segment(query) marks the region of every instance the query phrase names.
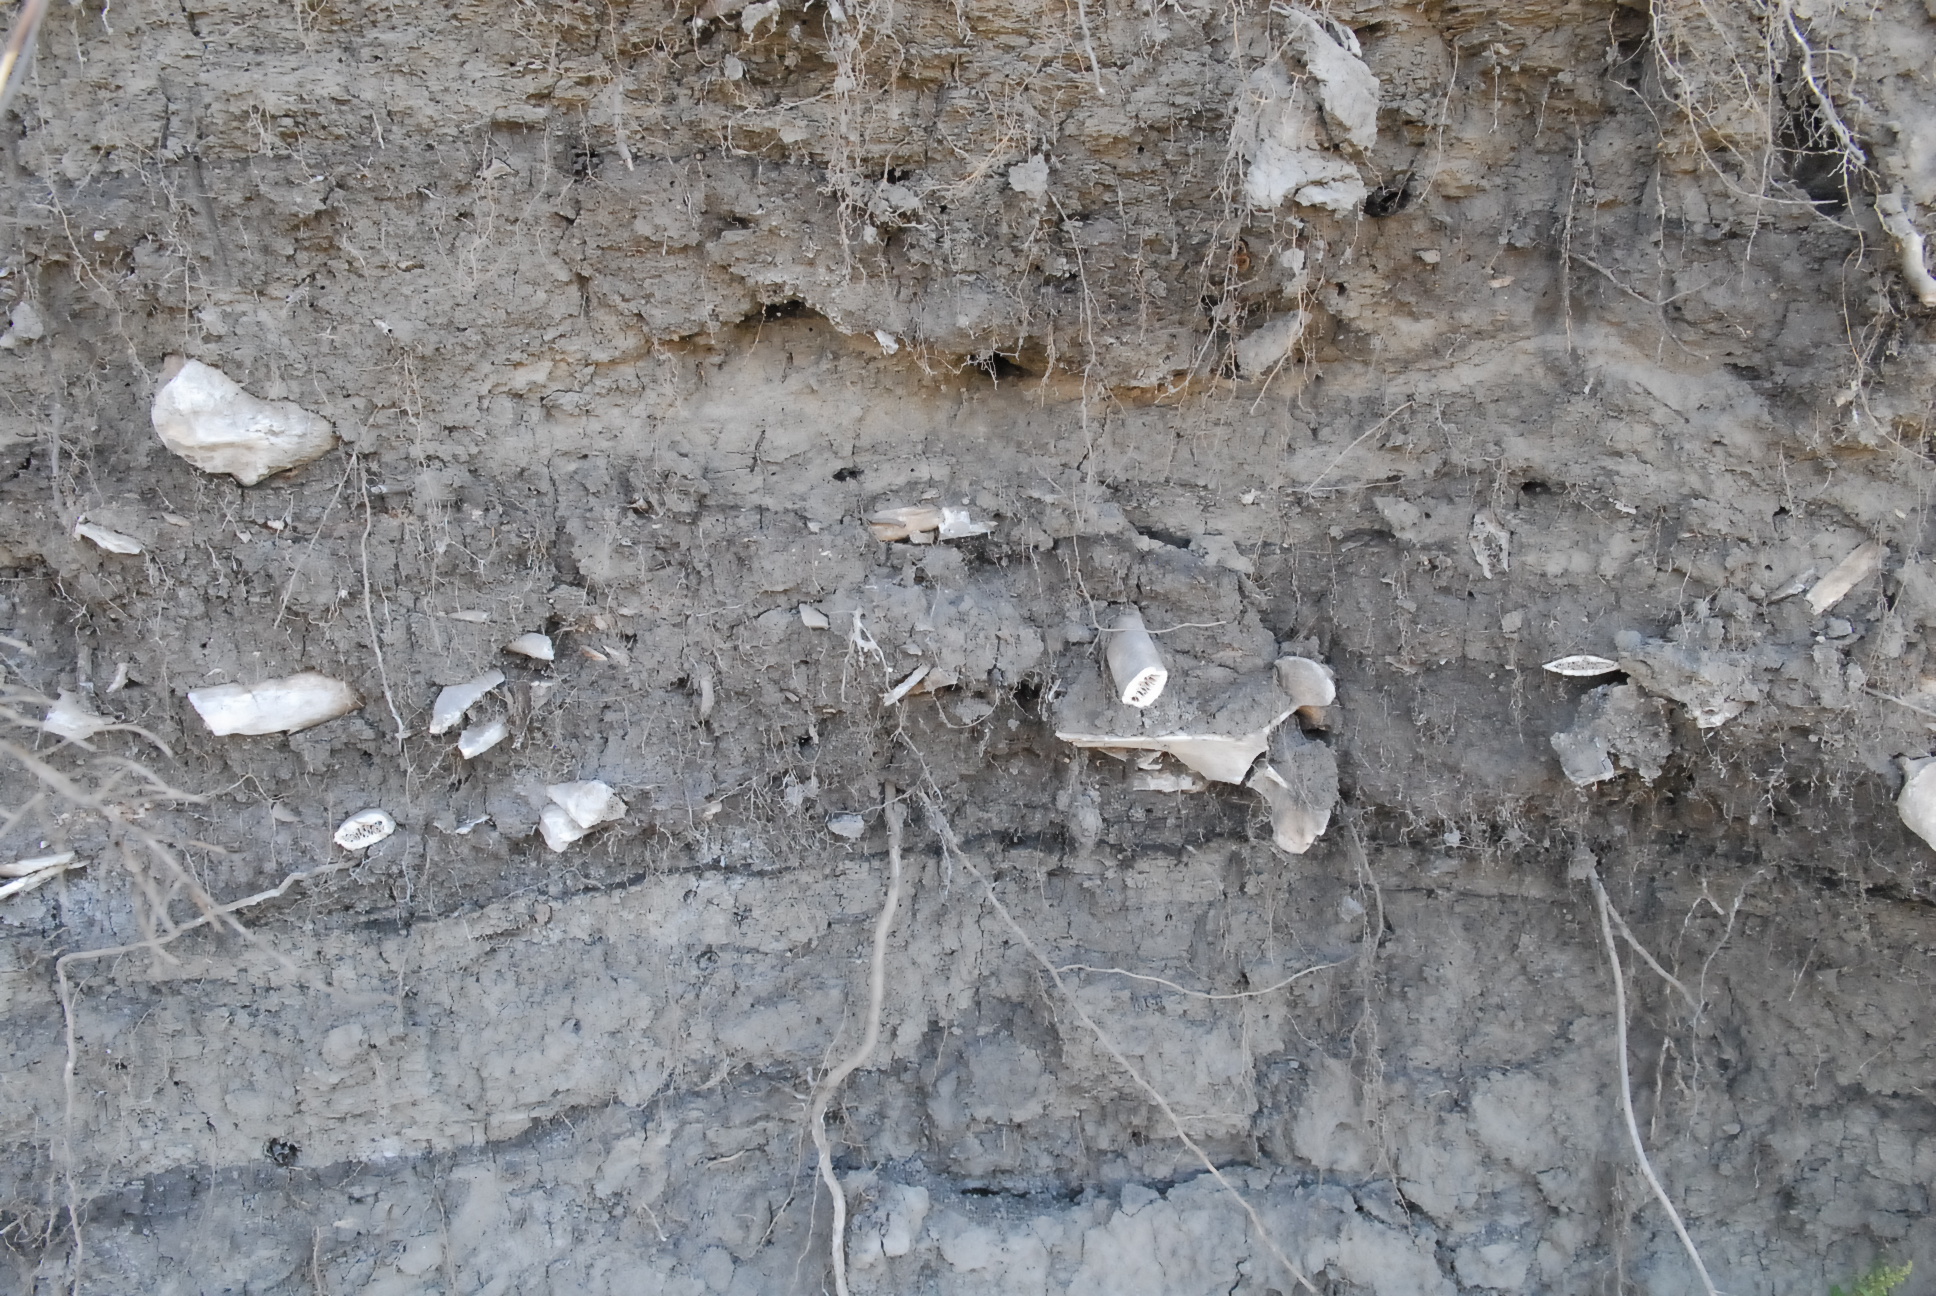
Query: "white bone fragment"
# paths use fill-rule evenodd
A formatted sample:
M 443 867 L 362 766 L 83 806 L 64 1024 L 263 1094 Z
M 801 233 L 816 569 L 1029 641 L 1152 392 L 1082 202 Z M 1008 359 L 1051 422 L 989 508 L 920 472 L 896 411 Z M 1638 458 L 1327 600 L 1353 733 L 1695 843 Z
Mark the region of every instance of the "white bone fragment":
M 1122 703 L 1139 708 L 1147 708 L 1159 698 L 1167 685 L 1168 672 L 1155 642 L 1147 630 L 1139 609 L 1127 608 L 1116 620 L 1105 646 L 1105 657 Z
M 451 612 L 444 615 L 451 620 L 475 624 L 484 624 L 490 620 L 490 614 L 486 610 L 469 609 Z
M 1578 654 L 1563 657 L 1543 664 L 1542 669 L 1561 676 L 1587 678 L 1613 673 L 1620 669 L 1618 662 L 1590 654 Z
M 0 878 L 18 878 L 53 869 L 69 866 L 75 860 L 75 851 L 64 851 L 58 853 L 15 861 L 7 864 L 0 864 Z
M 1909 214 L 1904 197 L 1899 191 L 1877 196 L 1875 207 L 1884 229 L 1897 241 L 1904 279 L 1921 304 L 1936 307 L 1936 277 L 1932 275 L 1925 258 L 1925 238 L 1916 228 Z
M 1312 659 L 1296 656 L 1287 656 L 1276 660 L 1275 671 L 1278 683 L 1296 708 L 1324 708 L 1332 705 L 1336 699 L 1335 676 L 1328 666 Z
M 1925 758 L 1921 759 L 1902 758 L 1899 763 L 1906 779 L 1897 801 L 1899 814 L 1904 824 L 1932 847 L 1936 847 L 1936 759 Z
M 85 538 L 104 550 L 112 553 L 130 555 L 142 553 L 144 546 L 135 538 L 94 523 L 77 521 L 73 533 L 76 538 Z
M 1496 571 L 1510 572 L 1510 532 L 1490 509 L 1482 509 L 1475 514 L 1468 535 L 1470 547 L 1486 579 L 1491 579 Z
M 882 706 L 891 706 L 903 700 L 919 684 L 929 675 L 933 668 L 929 665 L 922 665 L 909 674 L 905 679 L 881 696 Z
M 1123 757 L 1134 750 L 1167 753 L 1211 780 L 1236 784 L 1244 781 L 1256 759 L 1268 748 L 1272 729 L 1292 712 L 1286 709 L 1267 725 L 1255 731 L 1234 736 L 1184 733 L 1150 737 L 1057 731 L 1056 737 L 1075 746 L 1100 750 L 1107 754 Z
M 820 630 L 829 629 L 831 620 L 821 610 L 810 604 L 801 604 L 798 608 L 798 614 L 802 623 L 806 628 Z
M 627 812 L 626 803 L 618 797 L 610 786 L 601 781 L 590 780 L 548 786 L 547 793 L 550 801 L 564 811 L 580 827 L 589 830 L 603 823 L 622 819 Z
M 1817 577 L 1817 568 L 1811 567 L 1780 587 L 1766 601 L 1771 605 L 1803 593 L 1810 588 Z
M 993 529 L 989 525 L 975 521 L 965 509 L 942 507 L 941 520 L 938 532 L 940 539 L 959 539 L 988 533 Z
M 940 508 L 922 505 L 884 509 L 869 516 L 867 524 L 875 539 L 886 542 L 909 540 L 919 543 L 926 542 L 913 539 L 918 535 L 939 530 L 942 520 Z
M 84 867 L 85 861 L 76 862 L 74 852 L 68 851 L 57 854 L 18 861 L 10 865 L 0 866 L 0 876 L 13 879 L 0 886 L 0 900 L 34 890 L 48 880 L 69 869 Z
M 380 809 L 370 809 L 349 817 L 338 828 L 333 835 L 334 842 L 345 850 L 358 851 L 365 850 L 385 840 L 395 832 L 397 826 L 392 816 Z
M 187 360 L 177 374 L 156 392 L 151 413 L 152 425 L 167 448 L 203 472 L 231 474 L 242 486 L 254 485 L 269 476 L 316 459 L 334 447 L 335 437 L 331 422 L 289 401 L 264 401 L 250 395 L 221 371 L 197 361 Z
M 505 645 L 503 650 L 535 660 L 549 662 L 555 660 L 555 650 L 551 639 L 546 635 L 535 631 L 519 635 Z
M 92 712 L 77 695 L 67 690 L 61 690 L 56 701 L 48 712 L 43 722 L 46 731 L 64 739 L 85 741 L 115 723 Z
M 865 821 L 861 815 L 849 813 L 830 815 L 826 825 L 829 831 L 838 836 L 850 840 L 856 840 L 865 834 Z
M 469 708 L 505 681 L 502 671 L 492 670 L 467 682 L 443 688 L 436 699 L 428 731 L 432 735 L 443 734 L 461 722 Z
M 130 681 L 130 665 L 127 661 L 117 662 L 112 679 L 103 691 L 108 694 L 118 693 L 124 689 Z
M 362 703 L 350 685 L 315 672 L 302 672 L 292 676 L 264 681 L 253 685 L 231 684 L 190 691 L 188 699 L 214 736 L 295 733 L 356 710 Z
M 1858 547 L 1845 557 L 1808 591 L 1806 598 L 1812 612 L 1819 615 L 1835 605 L 1857 585 L 1880 569 L 1888 554 L 1887 547 L 1879 541 L 1872 540 Z
M 577 824 L 566 811 L 556 805 L 546 805 L 541 813 L 539 826 L 542 837 L 551 851 L 559 853 L 589 834 L 590 830 Z
M 1172 793 L 1190 793 L 1199 792 L 1207 788 L 1207 780 L 1192 771 L 1159 770 L 1155 771 L 1139 771 L 1131 775 L 1130 785 L 1133 790 Z
M 885 355 L 892 355 L 898 352 L 901 345 L 899 341 L 893 334 L 881 329 L 875 329 L 873 336 Z
M 459 735 L 458 750 L 464 759 L 471 760 L 493 748 L 508 736 L 508 726 L 504 718 L 498 718 L 467 728 Z

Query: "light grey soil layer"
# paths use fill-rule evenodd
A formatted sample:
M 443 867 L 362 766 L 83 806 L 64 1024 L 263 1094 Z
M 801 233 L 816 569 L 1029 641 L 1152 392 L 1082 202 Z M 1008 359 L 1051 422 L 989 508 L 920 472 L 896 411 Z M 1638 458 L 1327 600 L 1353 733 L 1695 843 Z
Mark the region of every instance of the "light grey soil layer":
M 0 905 L 0 1288 L 35 1293 L 802 1293 L 836 1289 L 830 1209 L 807 1120 L 816 1085 L 865 1033 L 871 939 L 888 877 L 887 797 L 905 799 L 904 892 L 887 945 L 880 1045 L 833 1097 L 826 1123 L 847 1201 L 846 1281 L 856 1293 L 1700 1292 L 1623 1119 L 1613 975 L 1591 878 L 1616 910 L 1636 1132 L 1717 1288 L 1733 1295 L 1822 1292 L 1884 1260 L 1916 1262 L 1906 1293 L 1936 1292 L 1935 854 L 1898 816 L 1902 767 L 1936 742 L 1931 481 L 1936 322 L 1878 194 L 1936 236 L 1936 15 L 1923 4 L 1522 3 L 1259 5 L 847 1 L 393 5 L 356 0 L 56 4 L 7 118 L 0 345 L 0 680 L 13 698 L 0 767 L 0 864 L 72 850 L 82 865 Z M 1252 724 L 1281 655 L 1327 662 L 1338 701 L 1285 722 L 1333 808 L 1307 854 L 1274 845 L 1271 806 L 1245 785 L 1145 791 L 1150 770 L 1057 738 L 1082 706 L 1097 725 L 1145 723 L 1104 695 L 1103 640 L 1133 604 L 1170 666 L 1176 723 Z M 328 451 L 245 489 L 170 452 L 150 408 L 185 356 L 331 422 Z M 349 683 L 357 709 L 294 735 L 213 736 L 188 692 L 308 671 Z M 626 811 L 557 852 L 539 834 L 553 784 L 606 782 Z M 469 716 L 508 735 L 469 761 L 429 725 L 440 688 L 504 673 Z M 868 518 L 924 505 L 979 533 L 923 544 L 875 539 Z M 79 749 L 29 727 L 62 692 L 115 729 Z M 379 808 L 398 829 L 364 851 L 331 844 L 340 822 Z M 1375 144 L 1347 91 L 1375 77 Z M 552 661 L 502 651 L 524 633 L 549 636 Z M 1541 669 L 1581 653 L 1608 659 L 1600 675 Z M 179 930 L 301 873 L 281 894 Z

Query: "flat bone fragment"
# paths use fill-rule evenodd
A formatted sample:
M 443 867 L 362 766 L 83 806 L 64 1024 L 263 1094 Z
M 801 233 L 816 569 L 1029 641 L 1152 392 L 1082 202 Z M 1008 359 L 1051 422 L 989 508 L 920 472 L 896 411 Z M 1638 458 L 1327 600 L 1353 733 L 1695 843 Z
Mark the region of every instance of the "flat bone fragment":
M 68 851 L 57 854 L 19 861 L 11 865 L 0 866 L 0 876 L 13 879 L 0 886 L 0 900 L 34 890 L 48 880 L 70 869 L 84 867 L 85 861 L 76 861 L 74 852 Z
M 555 853 L 562 853 L 566 848 L 589 834 L 590 830 L 577 824 L 566 811 L 556 805 L 546 805 L 541 813 L 539 826 L 542 837 L 549 849 Z
M 1812 612 L 1819 615 L 1835 605 L 1856 586 L 1880 569 L 1888 554 L 1887 547 L 1879 541 L 1871 540 L 1855 549 L 1824 576 L 1808 591 L 1806 598 Z
M 78 538 L 85 538 L 107 552 L 126 555 L 141 554 L 144 546 L 135 538 L 94 523 L 79 521 L 74 528 L 74 535 Z
M 1105 647 L 1105 658 L 1122 704 L 1146 709 L 1161 696 L 1167 684 L 1168 672 L 1154 640 L 1147 630 L 1139 610 L 1129 607 L 1119 616 L 1109 632 Z
M 882 706 L 891 706 L 900 702 L 928 676 L 933 668 L 927 664 L 917 668 L 898 684 L 881 696 Z
M 810 604 L 803 604 L 798 607 L 798 614 L 804 627 L 809 629 L 824 630 L 830 628 L 830 620 L 820 609 Z
M 1131 775 L 1130 784 L 1132 790 L 1171 793 L 1193 793 L 1205 790 L 1208 785 L 1204 778 L 1192 771 L 1164 770 L 1150 771 L 1140 770 Z
M 589 830 L 603 823 L 622 819 L 627 812 L 626 803 L 616 795 L 613 789 L 602 781 L 589 780 L 548 786 L 546 790 L 550 801 L 565 812 L 580 827 Z
M 292 676 L 264 681 L 253 685 L 231 684 L 190 691 L 187 698 L 215 736 L 297 733 L 358 709 L 362 702 L 350 685 L 315 672 L 302 672 Z
M 43 722 L 44 730 L 64 739 L 83 742 L 115 723 L 100 716 L 88 709 L 80 698 L 68 690 L 61 690 L 56 701 L 47 714 Z
M 829 831 L 838 836 L 850 840 L 856 840 L 865 834 L 865 821 L 861 815 L 849 813 L 830 815 L 826 824 Z
M 1932 846 L 1936 848 L 1936 759 L 1918 759 L 1904 758 L 1899 762 L 1906 778 L 1897 802 L 1899 814 L 1905 826 Z
M 1559 658 L 1543 664 L 1542 669 L 1561 676 L 1587 678 L 1613 673 L 1621 669 L 1617 661 L 1589 654 L 1577 654 Z
M 1246 784 L 1262 796 L 1271 809 L 1274 843 L 1289 854 L 1303 855 L 1327 828 L 1330 814 L 1338 796 L 1337 763 L 1329 747 L 1304 737 L 1293 729 L 1285 729 L 1271 744 L 1270 759 L 1258 767 Z
M 75 860 L 75 851 L 64 851 L 53 854 L 20 860 L 0 865 L 0 878 L 21 878 L 45 871 L 69 866 Z
M 502 717 L 466 728 L 459 736 L 458 747 L 460 755 L 467 760 L 472 760 L 493 748 L 508 736 L 508 725 Z
M 505 681 L 502 671 L 492 670 L 467 682 L 443 688 L 436 699 L 428 732 L 432 735 L 443 734 L 461 722 L 469 708 Z
M 938 539 L 955 539 L 990 533 L 992 529 L 989 525 L 975 521 L 966 509 L 935 505 L 917 505 L 883 510 L 870 515 L 867 525 L 875 539 L 886 542 L 905 540 L 915 544 L 932 544 Z
M 155 395 L 151 413 L 152 424 L 163 445 L 195 467 L 209 473 L 228 473 L 244 486 L 254 485 L 267 477 L 311 461 L 330 451 L 336 440 L 331 422 L 290 401 L 265 401 L 250 395 L 220 370 L 191 359 Z
M 1168 754 L 1210 780 L 1240 785 L 1270 743 L 1271 733 L 1295 711 L 1270 674 L 1253 675 L 1211 697 L 1198 696 L 1188 674 L 1183 675 L 1151 707 L 1140 709 L 1124 705 L 1101 671 L 1079 675 L 1066 695 L 1056 703 L 1056 737 L 1073 745 L 1128 759 L 1135 754 L 1146 769 L 1149 753 Z
M 392 816 L 380 809 L 372 809 L 358 813 L 345 820 L 333 834 L 334 843 L 346 850 L 357 851 L 365 850 L 392 836 L 397 826 Z
M 504 650 L 519 655 L 536 660 L 548 662 L 555 660 L 555 651 L 551 638 L 541 633 L 530 632 L 520 635 L 504 645 Z
M 1901 192 L 1878 195 L 1875 204 L 1878 216 L 1884 228 L 1897 242 L 1904 279 L 1921 304 L 1936 307 L 1936 276 L 1932 275 L 1925 258 L 1925 237 L 1914 225 Z

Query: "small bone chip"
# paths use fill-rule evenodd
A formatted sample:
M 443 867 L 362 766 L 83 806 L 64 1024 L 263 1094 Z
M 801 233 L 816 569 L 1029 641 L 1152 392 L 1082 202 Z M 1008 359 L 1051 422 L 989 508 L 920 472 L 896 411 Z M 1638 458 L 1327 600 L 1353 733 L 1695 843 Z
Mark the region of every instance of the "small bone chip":
M 249 685 L 231 684 L 190 691 L 187 698 L 215 736 L 295 733 L 351 712 L 362 704 L 350 685 L 315 672 L 302 672 L 292 676 Z
M 143 553 L 143 545 L 133 537 L 90 522 L 81 521 L 76 523 L 74 530 L 75 538 L 85 538 L 107 552 L 128 555 Z
M 802 603 L 798 609 L 798 614 L 805 628 L 822 630 L 830 628 L 830 621 L 826 614 L 813 605 Z
M 346 850 L 357 851 L 365 850 L 385 840 L 395 832 L 397 826 L 391 815 L 381 809 L 370 809 L 344 820 L 332 837 L 336 844 Z
M 861 815 L 849 813 L 832 815 L 827 819 L 827 829 L 837 836 L 855 841 L 865 834 L 865 821 Z
M 918 505 L 884 510 L 871 515 L 867 525 L 874 538 L 886 542 L 905 540 L 915 544 L 932 544 L 937 539 L 956 539 L 989 533 L 992 529 L 989 525 L 975 521 L 966 509 L 932 505 Z
M 550 662 L 556 658 L 552 640 L 546 635 L 534 631 L 519 635 L 504 646 L 505 651 L 540 661 Z
M 1589 678 L 1612 673 L 1621 669 L 1616 661 L 1590 654 L 1579 654 L 1562 657 L 1543 664 L 1543 669 L 1554 674 L 1571 677 Z
M 461 756 L 467 760 L 474 759 L 490 750 L 508 736 L 508 726 L 504 718 L 498 718 L 465 729 L 459 736 L 458 747 Z
M 0 900 L 36 889 L 44 882 L 71 868 L 85 867 L 85 861 L 76 861 L 75 852 L 65 851 L 56 854 L 27 859 L 0 866 L 0 878 L 12 879 L 0 885 Z
M 501 671 L 493 670 L 467 682 L 442 688 L 436 700 L 429 729 L 431 735 L 443 734 L 461 722 L 469 708 L 502 683 L 505 677 Z
M 87 708 L 82 700 L 69 690 L 61 690 L 55 703 L 48 712 L 43 722 L 44 730 L 64 739 L 84 741 L 110 726 L 114 723 L 97 715 Z

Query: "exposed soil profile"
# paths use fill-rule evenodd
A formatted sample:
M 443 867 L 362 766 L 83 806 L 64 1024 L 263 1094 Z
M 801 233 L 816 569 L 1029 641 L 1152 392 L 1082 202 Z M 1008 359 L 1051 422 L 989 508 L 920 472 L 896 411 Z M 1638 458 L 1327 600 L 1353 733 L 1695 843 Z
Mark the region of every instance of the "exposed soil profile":
M 5 110 L 0 379 L 0 1289 L 30 1293 L 1081 1293 L 1085 1294 L 1820 1293 L 1896 1265 L 1899 1296 L 1936 1292 L 1936 659 L 1936 248 L 1936 1 L 1286 0 L 516 0 L 443 6 L 351 0 L 89 0 L 49 6 Z

